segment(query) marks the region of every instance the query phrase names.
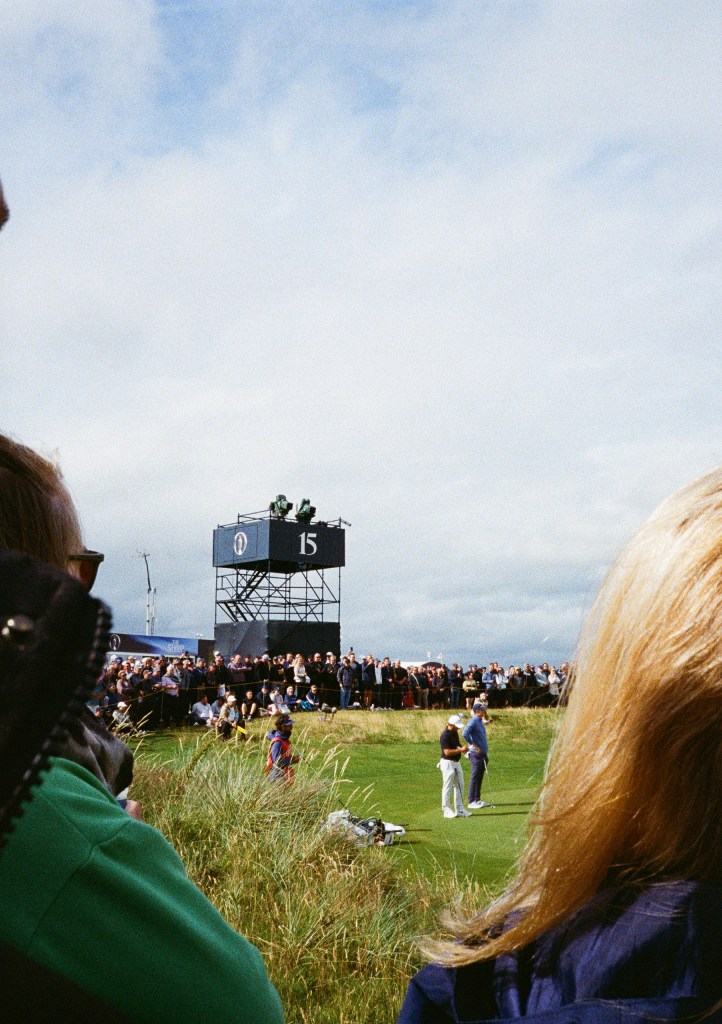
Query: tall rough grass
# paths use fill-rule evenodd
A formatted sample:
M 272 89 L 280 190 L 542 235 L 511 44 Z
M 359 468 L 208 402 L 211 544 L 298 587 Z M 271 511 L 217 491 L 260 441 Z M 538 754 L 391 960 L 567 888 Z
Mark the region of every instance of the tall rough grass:
M 293 786 L 269 783 L 264 774 L 265 746 L 256 743 L 219 745 L 206 735 L 171 762 L 162 765 L 138 752 L 133 796 L 144 803 L 146 819 L 161 830 L 178 851 L 192 880 L 206 893 L 229 923 L 259 947 L 283 1002 L 289 1024 L 385 1024 L 396 1018 L 408 980 L 421 963 L 414 941 L 425 932 L 436 930 L 439 912 L 460 894 L 475 907 L 485 898 L 480 886 L 461 883 L 447 870 L 429 879 L 399 872 L 383 848 L 359 848 L 324 828 L 327 815 L 340 806 L 339 787 L 344 769 L 335 750 L 321 744 L 319 754 L 311 756 Z M 369 742 L 396 726 L 379 716 L 364 715 L 364 742 Z M 438 733 L 436 715 L 410 716 L 406 727 Z M 339 721 L 334 737 L 343 740 L 347 725 Z M 358 735 L 362 719 L 348 716 Z

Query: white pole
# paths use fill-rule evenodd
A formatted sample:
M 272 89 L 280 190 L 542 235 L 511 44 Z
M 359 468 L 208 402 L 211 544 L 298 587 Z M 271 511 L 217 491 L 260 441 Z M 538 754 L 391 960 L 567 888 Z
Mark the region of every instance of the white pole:
M 150 636 L 154 634 L 155 620 L 155 607 L 154 592 L 152 588 L 148 561 L 150 553 L 144 551 L 139 553 L 145 562 L 147 578 L 146 615 L 146 636 Z

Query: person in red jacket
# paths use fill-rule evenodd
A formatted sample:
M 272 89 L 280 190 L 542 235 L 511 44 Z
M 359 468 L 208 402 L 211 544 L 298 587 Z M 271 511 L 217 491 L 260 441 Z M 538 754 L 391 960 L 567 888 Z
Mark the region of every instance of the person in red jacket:
M 266 772 L 270 781 L 284 781 L 291 784 L 295 775 L 293 766 L 301 761 L 300 755 L 292 753 L 291 744 L 291 737 L 294 721 L 287 715 L 281 714 L 275 724 L 274 729 L 269 735 L 270 743 L 266 767 Z

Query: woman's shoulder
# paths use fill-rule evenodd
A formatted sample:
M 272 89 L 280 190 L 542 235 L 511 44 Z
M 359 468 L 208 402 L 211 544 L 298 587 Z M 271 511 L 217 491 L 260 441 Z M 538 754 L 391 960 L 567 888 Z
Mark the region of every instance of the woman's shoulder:
M 477 1021 L 496 1018 L 497 1014 L 493 988 L 494 961 L 484 961 L 457 969 L 446 968 L 436 964 L 428 964 L 411 979 L 397 1024 L 460 1024 L 464 1021 Z
M 719 950 L 722 946 L 722 885 L 696 881 L 670 881 L 644 886 L 604 887 L 574 916 L 541 937 L 531 947 L 490 960 L 455 969 L 429 964 L 411 980 L 398 1024 L 460 1024 L 467 1021 L 505 1020 L 549 1014 L 556 1015 L 569 1006 L 580 1007 L 599 1001 L 624 1000 L 629 1003 L 630 1022 L 636 1013 L 661 1013 L 669 1001 L 707 1010 L 719 997 Z

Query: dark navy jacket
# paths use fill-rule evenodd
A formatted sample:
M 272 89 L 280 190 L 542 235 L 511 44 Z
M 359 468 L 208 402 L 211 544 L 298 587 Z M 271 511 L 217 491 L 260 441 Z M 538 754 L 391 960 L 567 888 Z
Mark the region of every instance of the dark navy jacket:
M 575 916 L 522 951 L 455 970 L 430 965 L 421 970 L 410 983 L 397 1024 L 467 1024 L 524 1018 L 527 1024 L 644 1024 L 698 1015 L 710 1011 L 722 998 L 722 886 L 688 882 L 654 884 L 643 890 L 604 889 Z M 706 1024 L 722 1024 L 722 1008 L 705 1017 Z

